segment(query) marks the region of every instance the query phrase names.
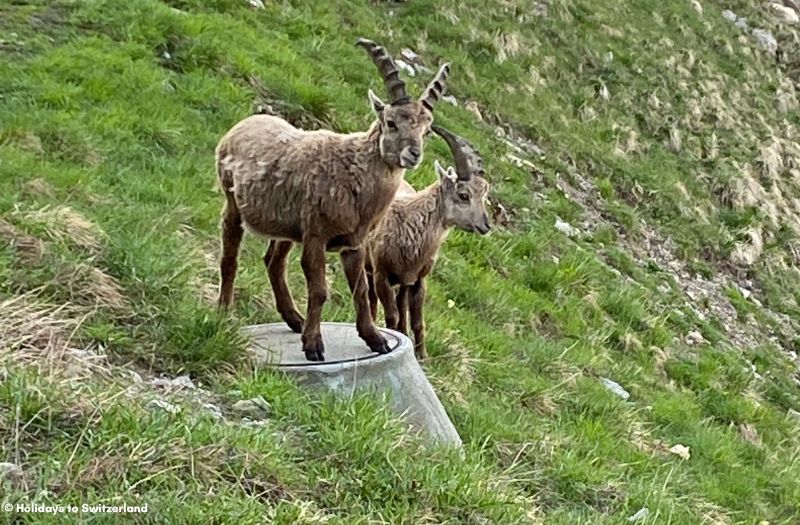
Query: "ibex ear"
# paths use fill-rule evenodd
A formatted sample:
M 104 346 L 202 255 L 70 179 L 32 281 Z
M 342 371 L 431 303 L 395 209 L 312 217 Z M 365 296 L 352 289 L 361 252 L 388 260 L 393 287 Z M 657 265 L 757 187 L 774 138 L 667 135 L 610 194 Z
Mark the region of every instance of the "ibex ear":
M 368 93 L 369 100 L 373 109 L 376 114 L 380 114 L 383 110 L 385 106 L 385 103 L 370 89 Z
M 454 183 L 457 179 L 457 175 L 453 168 L 451 167 L 444 169 L 441 165 L 438 160 L 434 160 L 434 164 L 435 170 L 441 182 L 449 182 Z

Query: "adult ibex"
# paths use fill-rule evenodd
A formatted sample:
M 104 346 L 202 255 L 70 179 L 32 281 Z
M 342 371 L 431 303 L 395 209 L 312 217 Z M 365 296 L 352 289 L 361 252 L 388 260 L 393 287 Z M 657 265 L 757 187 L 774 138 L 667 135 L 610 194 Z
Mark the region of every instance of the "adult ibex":
M 327 294 L 325 271 L 326 251 L 339 251 L 356 310 L 358 333 L 373 352 L 385 353 L 390 350 L 386 340 L 378 331 L 370 314 L 367 283 L 364 270 L 365 252 L 363 242 L 367 234 L 385 213 L 407 169 L 414 169 L 421 163 L 424 138 L 433 122 L 433 108 L 444 92 L 450 64 L 443 64 L 418 101 L 409 97 L 394 61 L 384 48 L 369 40 L 361 39 L 356 43 L 366 50 L 382 75 L 390 97 L 389 103 L 384 103 L 370 89 L 369 99 L 377 118 L 366 132 L 340 134 L 325 130 L 307 131 L 296 128 L 281 118 L 267 115 L 252 115 L 239 122 L 222 138 L 215 152 L 219 182 L 227 198 L 222 219 L 222 246 L 219 306 L 225 308 L 231 305 L 239 249 L 244 229 L 271 240 L 264 259 L 275 295 L 277 309 L 290 328 L 302 335 L 302 348 L 308 360 L 324 361 L 324 347 L 320 331 L 321 313 Z M 286 259 L 294 243 L 303 243 L 302 266 L 308 289 L 308 306 L 305 322 L 295 305 L 285 279 Z

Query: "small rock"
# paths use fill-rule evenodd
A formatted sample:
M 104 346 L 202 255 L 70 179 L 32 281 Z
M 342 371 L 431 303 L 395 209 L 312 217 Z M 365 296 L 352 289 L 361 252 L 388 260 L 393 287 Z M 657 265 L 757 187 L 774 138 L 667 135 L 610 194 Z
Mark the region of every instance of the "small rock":
M 741 17 L 737 19 L 734 25 L 738 28 L 743 31 L 747 31 L 749 30 L 749 26 L 746 18 L 742 17 Z
M 188 375 L 183 375 L 173 379 L 165 378 L 156 378 L 151 381 L 151 386 L 158 387 L 179 390 L 183 389 L 194 390 L 196 387 Z
M 737 18 L 738 18 L 736 14 L 730 10 L 723 10 L 722 13 L 723 18 L 732 23 L 736 22 Z
M 689 460 L 691 456 L 690 455 L 690 449 L 685 446 L 680 444 L 676 444 L 669 449 L 671 453 L 680 457 L 684 460 Z
M 777 50 L 777 41 L 773 35 L 769 32 L 765 30 L 757 28 L 752 31 L 752 34 L 763 48 L 767 51 L 774 54 Z
M 400 53 L 400 55 L 407 59 L 408 61 L 413 63 L 419 61 L 419 57 L 417 53 L 416 53 L 412 50 L 408 48 L 403 48 Z
M 272 407 L 261 395 L 250 399 L 237 401 L 232 407 L 235 411 L 252 416 L 258 417 L 260 418 L 269 415 L 272 411 Z
M 641 521 L 645 519 L 649 516 L 649 510 L 647 507 L 643 507 L 638 511 L 634 514 L 627 518 L 627 522 L 637 522 Z
M 454 300 L 450 299 L 448 299 L 447 302 L 447 307 L 452 309 L 455 305 L 456 304 Z
M 0 462 L 0 479 L 9 479 L 13 481 L 21 478 L 23 474 L 22 468 L 15 463 L 7 462 Z
M 792 24 L 800 23 L 800 15 L 793 9 L 789 7 L 776 3 L 771 3 L 770 6 L 771 9 L 776 16 L 785 22 Z
M 751 425 L 747 423 L 743 423 L 739 425 L 739 431 L 742 438 L 751 443 L 757 445 L 761 445 L 761 440 L 756 429 Z
M 606 85 L 604 83 L 602 84 L 601 84 L 597 91 L 597 95 L 601 100 L 606 101 L 610 100 L 610 94 Z
M 470 101 L 465 104 L 464 108 L 474 114 L 479 121 L 483 121 L 483 118 L 478 106 L 477 102 L 473 101 Z
M 259 9 L 265 9 L 265 6 L 262 0 L 248 0 L 249 5 L 254 8 Z
M 748 299 L 751 297 L 752 293 L 751 291 L 747 289 L 742 287 L 738 287 L 738 288 L 744 299 Z
M 450 95 L 446 95 L 442 97 L 442 100 L 452 105 L 457 107 L 458 105 L 457 99 L 454 96 Z
M 401 59 L 396 59 L 395 62 L 400 69 L 404 71 L 410 76 L 414 77 L 416 74 L 415 68 L 408 63 Z
M 614 58 L 614 55 L 612 51 L 608 51 L 608 52 L 604 54 L 604 60 L 606 63 L 610 63 L 613 62 Z
M 573 237 L 580 234 L 579 230 L 568 223 L 557 217 L 554 225 L 555 229 L 569 237 Z
M 131 378 L 134 384 L 139 384 L 143 383 L 143 379 L 140 374 L 132 370 L 130 371 L 129 371 Z
M 181 408 L 180 407 L 167 402 L 163 400 L 155 399 L 149 402 L 146 406 L 147 409 L 152 410 L 162 410 L 167 412 L 171 414 L 177 414 L 181 412 Z
M 218 420 L 224 419 L 222 412 L 218 406 L 211 403 L 204 403 L 201 408 L 209 412 L 210 412 L 213 417 Z
M 698 14 L 702 14 L 703 12 L 703 8 L 699 1 L 697 0 L 691 0 L 691 4 L 694 9 Z
M 686 337 L 686 343 L 691 346 L 695 346 L 701 344 L 705 342 L 703 335 L 699 331 L 693 330 L 688 333 Z
M 620 385 L 614 381 L 607 378 L 601 378 L 601 381 L 606 388 L 626 401 L 630 398 L 630 394 Z
M 794 419 L 799 422 L 800 422 L 800 411 L 794 410 L 796 409 L 788 409 L 787 416 Z
M 247 417 L 243 417 L 241 421 L 242 426 L 250 428 L 257 427 L 263 427 L 267 425 L 267 422 L 263 420 L 253 420 Z

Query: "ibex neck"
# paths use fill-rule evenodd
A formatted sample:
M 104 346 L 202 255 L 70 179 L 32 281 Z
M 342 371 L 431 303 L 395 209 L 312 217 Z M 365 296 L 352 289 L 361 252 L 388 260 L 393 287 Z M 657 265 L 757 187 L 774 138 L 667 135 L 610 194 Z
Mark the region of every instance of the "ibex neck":
M 437 182 L 427 187 L 418 194 L 417 199 L 420 204 L 419 208 L 423 213 L 422 221 L 425 226 L 425 230 L 431 234 L 431 237 L 437 238 L 448 231 L 451 227 L 445 222 L 444 197 L 441 185 Z

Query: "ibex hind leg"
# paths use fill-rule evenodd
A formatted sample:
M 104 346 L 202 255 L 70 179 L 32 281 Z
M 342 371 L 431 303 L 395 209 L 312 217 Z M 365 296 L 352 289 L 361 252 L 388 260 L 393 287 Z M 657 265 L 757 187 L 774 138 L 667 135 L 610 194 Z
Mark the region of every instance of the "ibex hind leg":
M 277 241 L 273 240 L 269 242 L 268 249 L 264 257 L 264 261 L 273 291 L 277 310 L 290 329 L 297 333 L 302 333 L 304 324 L 304 318 L 299 312 L 293 299 L 286 278 L 287 258 L 293 247 L 293 243 L 289 241 Z
M 371 312 L 369 298 L 368 285 L 365 268 L 365 249 L 361 248 L 341 251 L 341 257 L 344 270 L 352 294 L 357 317 L 357 329 L 359 335 L 373 352 L 384 354 L 391 350 L 386 340 L 380 333 L 375 325 Z
M 226 194 L 227 201 L 222 215 L 221 226 L 222 235 L 221 240 L 222 247 L 220 265 L 220 284 L 218 302 L 218 309 L 226 309 L 230 307 L 233 301 L 234 281 L 237 270 L 239 250 L 244 231 L 243 230 L 241 216 L 231 194 Z
M 307 315 L 301 338 L 304 354 L 309 361 L 324 361 L 324 346 L 321 334 L 321 314 L 323 306 L 327 298 L 327 286 L 325 274 L 326 250 L 326 241 L 316 238 L 303 239 L 303 252 L 301 260 L 301 265 L 306 279 L 308 291 L 308 300 Z

